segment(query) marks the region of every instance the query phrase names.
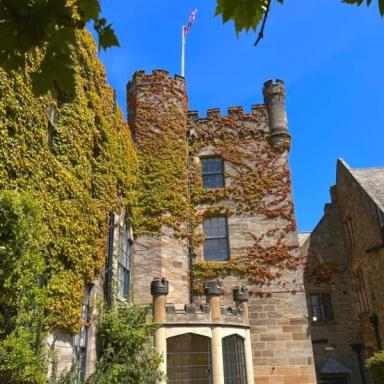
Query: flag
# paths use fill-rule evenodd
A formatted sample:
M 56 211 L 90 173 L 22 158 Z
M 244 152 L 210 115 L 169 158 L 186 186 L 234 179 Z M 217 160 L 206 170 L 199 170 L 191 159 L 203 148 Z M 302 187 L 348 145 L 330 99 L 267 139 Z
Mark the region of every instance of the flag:
M 191 14 L 188 21 L 187 25 L 186 25 L 183 27 L 183 31 L 184 37 L 187 37 L 188 33 L 189 34 L 192 27 L 192 25 L 196 18 L 197 13 L 197 9 L 195 9 Z

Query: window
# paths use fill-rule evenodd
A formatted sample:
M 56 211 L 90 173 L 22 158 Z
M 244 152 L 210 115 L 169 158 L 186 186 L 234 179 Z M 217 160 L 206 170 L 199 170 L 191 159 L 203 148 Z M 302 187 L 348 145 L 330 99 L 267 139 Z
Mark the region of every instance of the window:
M 73 342 L 74 346 L 75 358 L 75 382 L 78 384 L 84 383 L 85 379 L 86 369 L 87 355 L 88 333 L 89 312 L 89 297 L 91 292 L 92 286 L 88 286 L 87 291 L 83 299 L 82 306 L 81 316 L 82 326 L 80 332 L 74 336 Z
M 347 235 L 348 243 L 349 248 L 353 248 L 356 244 L 355 240 L 354 229 L 352 223 L 352 221 L 349 217 L 344 223 L 345 230 Z
M 369 306 L 364 277 L 363 272 L 364 271 L 360 270 L 355 273 L 354 273 L 353 277 L 354 289 L 357 296 L 358 309 L 358 313 L 360 314 L 365 313 L 369 311 Z
M 202 170 L 203 188 L 205 189 L 216 188 L 220 188 L 224 187 L 223 163 L 222 159 L 218 157 L 207 157 L 207 158 L 201 158 Z
M 222 342 L 223 348 L 224 381 L 224 384 L 247 384 L 246 375 L 245 355 L 244 350 L 244 339 L 237 335 L 233 335 L 223 338 Z
M 56 132 L 57 116 L 57 110 L 55 106 L 54 105 L 50 105 L 47 112 L 48 114 L 48 121 L 47 140 L 48 146 L 52 151 L 52 147 L 54 138 Z
M 131 253 L 131 241 L 129 237 L 129 231 L 127 222 L 125 220 L 120 232 L 120 242 L 118 264 L 118 295 L 123 298 L 127 298 L 129 293 L 130 281 L 130 275 Z
M 327 293 L 321 293 L 319 294 L 311 294 L 310 299 L 311 309 L 313 321 L 328 321 L 334 319 L 332 306 L 331 299 L 331 295 Z
M 173 384 L 212 384 L 211 353 L 211 342 L 210 338 L 190 333 L 172 337 L 167 339 L 167 371 L 168 383 Z
M 225 261 L 229 259 L 228 229 L 227 228 L 227 218 L 224 216 L 219 216 L 205 219 L 203 224 L 204 236 L 205 239 L 204 244 L 204 249 L 203 251 L 205 260 L 214 260 Z

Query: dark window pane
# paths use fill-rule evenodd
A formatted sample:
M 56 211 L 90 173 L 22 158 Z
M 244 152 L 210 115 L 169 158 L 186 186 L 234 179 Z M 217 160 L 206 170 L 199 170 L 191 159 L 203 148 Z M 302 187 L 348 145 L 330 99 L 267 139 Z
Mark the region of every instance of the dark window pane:
M 333 320 L 333 313 L 331 299 L 330 294 L 323 294 L 322 297 L 323 301 L 324 313 L 324 320 Z
M 203 175 L 203 188 L 207 189 L 210 188 L 220 188 L 224 187 L 224 178 L 223 174 L 219 173 L 221 174 L 213 174 Z
M 207 260 L 217 260 L 224 261 L 228 260 L 228 252 L 227 239 L 208 239 L 205 241 L 204 248 L 204 259 Z
M 321 310 L 321 306 L 320 295 L 314 294 L 313 294 L 310 296 L 311 300 L 311 304 L 312 312 L 313 316 L 317 318 L 317 320 L 323 320 Z

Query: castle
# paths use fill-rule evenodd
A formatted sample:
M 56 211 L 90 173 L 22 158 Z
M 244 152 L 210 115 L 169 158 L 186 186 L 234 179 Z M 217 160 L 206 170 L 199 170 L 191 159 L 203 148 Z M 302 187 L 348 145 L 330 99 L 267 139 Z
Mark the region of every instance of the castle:
M 104 70 L 96 58 L 96 50 L 89 35 L 83 35 L 77 42 L 77 93 L 74 101 L 47 96 L 38 100 L 33 97 L 28 77 L 0 72 L 0 130 L 2 134 L 0 157 L 0 188 L 31 194 L 41 205 L 46 226 L 43 261 L 49 270 L 46 286 L 51 328 L 47 342 L 57 351 L 59 372 L 69 369 L 75 359 L 79 384 L 94 371 L 97 358 L 97 300 L 102 298 L 108 303 L 132 300 L 134 304 L 152 304 L 154 320 L 161 325 L 155 334 L 154 345 L 163 358 L 161 367 L 171 383 L 244 384 L 290 384 L 341 383 L 366 384 L 369 378 L 363 367 L 363 358 L 381 348 L 382 291 L 378 273 L 382 265 L 383 204 L 380 180 L 384 180 L 383 170 L 371 171 L 353 170 L 339 161 L 337 185 L 332 190 L 332 204 L 326 206 L 324 218 L 310 236 L 297 233 L 288 160 L 291 140 L 288 130 L 285 102 L 286 92 L 282 80 L 268 81 L 263 86 L 264 101 L 245 112 L 242 107 L 230 107 L 225 115 L 217 109 L 209 109 L 204 118 L 194 111 L 189 111 L 185 80 L 181 76 L 170 77 L 167 71 L 136 72 L 127 87 L 128 127 L 118 108 L 112 91 L 106 83 Z M 3 298 L 0 303 L 12 316 L 14 305 Z M 376 257 L 369 268 L 361 261 L 367 253 Z M 367 272 L 378 287 L 366 290 Z M 366 224 L 353 230 L 361 216 Z M 10 319 L 0 317 L 0 328 Z M 358 317 L 354 312 L 356 303 L 361 311 Z M 353 190 L 353 201 L 348 198 Z
M 281 80 L 264 83 L 264 104 L 254 105 L 250 113 L 245 113 L 241 107 L 230 107 L 225 117 L 216 109 L 207 110 L 207 117 L 201 118 L 195 111 L 187 111 L 185 83 L 181 77 L 170 78 L 165 70 L 156 70 L 151 74 L 137 71 L 128 85 L 128 121 L 138 153 L 140 185 L 138 199 L 141 222 L 133 242 L 131 291 L 135 303 L 149 303 L 153 300 L 155 319 L 164 325 L 156 333 L 156 348 L 164 355 L 164 366 L 170 383 L 192 382 L 201 383 L 316 383 L 310 337 L 307 332 L 308 318 L 293 206 L 288 158 L 290 144 L 285 107 L 285 89 Z

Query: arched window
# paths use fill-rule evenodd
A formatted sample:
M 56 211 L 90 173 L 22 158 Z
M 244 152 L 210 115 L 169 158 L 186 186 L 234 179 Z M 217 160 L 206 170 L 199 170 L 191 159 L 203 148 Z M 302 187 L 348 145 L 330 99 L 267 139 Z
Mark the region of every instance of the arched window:
M 211 353 L 211 342 L 210 338 L 195 334 L 190 333 L 172 337 L 167 339 L 167 368 L 168 384 L 212 384 Z
M 244 348 L 244 339 L 236 334 L 225 337 L 222 341 L 223 351 L 224 379 L 224 384 L 247 384 L 246 373 L 245 357 Z

